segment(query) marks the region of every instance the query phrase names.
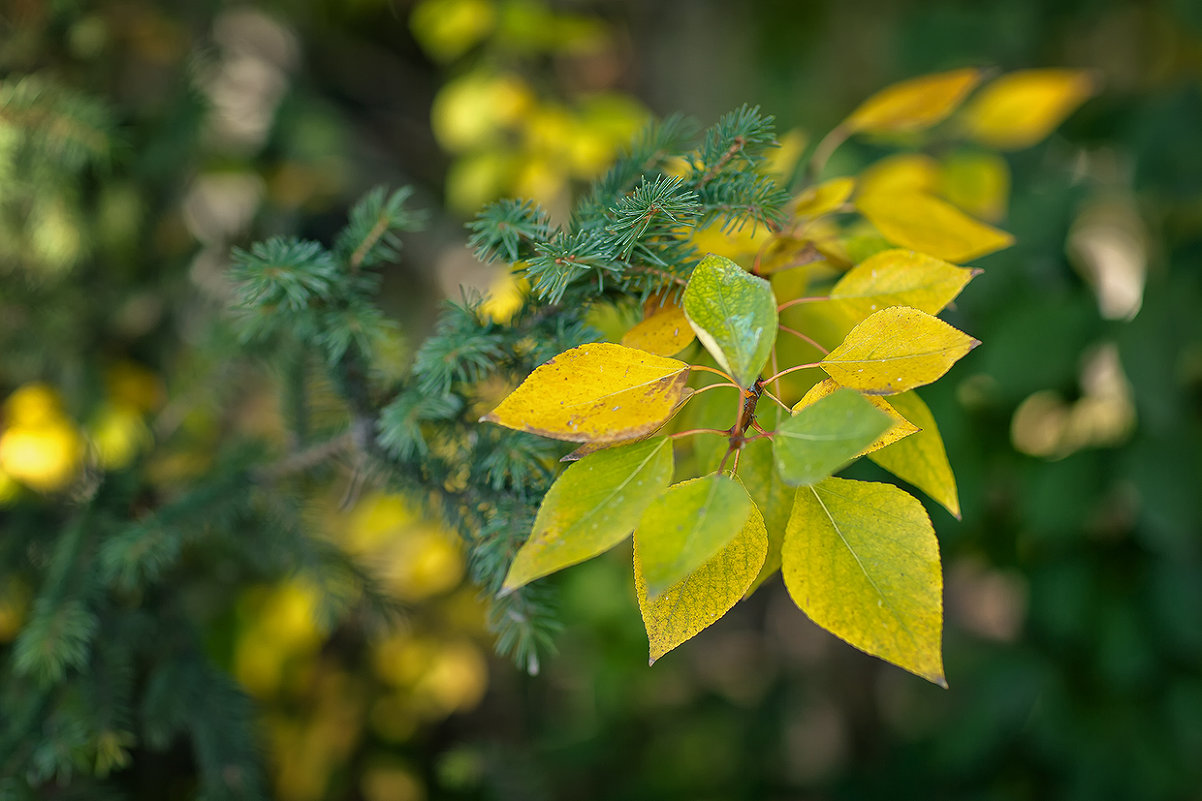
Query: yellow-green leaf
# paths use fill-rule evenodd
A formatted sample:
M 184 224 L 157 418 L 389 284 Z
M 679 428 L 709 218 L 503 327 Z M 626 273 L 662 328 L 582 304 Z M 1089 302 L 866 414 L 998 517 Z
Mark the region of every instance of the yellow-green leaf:
M 897 411 L 922 430 L 913 436 L 872 453 L 869 457 L 872 461 L 925 493 L 959 519 L 961 514 L 956 482 L 935 420 L 928 407 L 915 392 L 907 392 L 889 398 Z
M 904 417 L 889 402 L 878 396 L 872 395 L 862 395 L 870 404 L 885 414 L 891 422 L 890 427 L 879 437 L 856 455 L 864 455 L 878 450 L 920 431 L 920 428 Z M 840 385 L 832 379 L 828 378 L 814 385 L 798 403 L 794 405 L 793 411 L 798 412 L 802 409 L 832 394 L 840 389 Z
M 711 254 L 703 259 L 694 270 L 683 295 L 683 309 L 697 336 L 721 367 L 733 376 L 746 389 L 753 385 L 767 361 L 777 333 L 778 318 L 775 297 L 768 281 L 751 275 L 729 259 Z
M 811 218 L 823 216 L 839 209 L 851 195 L 856 183 L 856 179 L 852 177 L 838 177 L 829 180 L 805 190 L 798 199 L 794 211 L 794 215 L 799 218 Z
M 895 394 L 933 382 L 946 373 L 954 363 L 976 346 L 979 342 L 937 318 L 913 308 L 898 306 L 875 312 L 854 328 L 839 346 L 829 353 L 819 364 L 840 385 L 871 394 Z
M 858 322 L 874 312 L 892 306 L 909 306 L 934 315 L 947 306 L 979 271 L 958 267 L 947 262 L 913 251 L 891 249 L 871 256 L 844 275 L 831 290 L 830 298 L 853 322 Z
M 821 481 L 851 461 L 893 425 L 886 414 L 876 408 L 863 396 L 851 389 L 839 389 L 807 406 L 777 427 L 773 440 L 775 461 L 782 480 L 790 486 L 809 485 Z
M 537 368 L 527 379 L 482 420 L 556 439 L 578 442 L 616 442 L 650 434 L 671 417 L 685 393 L 688 364 L 612 343 L 595 343 L 570 349 Z
M 972 218 L 950 204 L 922 192 L 900 192 L 884 194 L 867 194 L 858 196 L 855 202 L 858 210 L 892 243 L 952 262 L 965 262 L 1010 246 L 1014 238 L 1009 234 Z
M 646 316 L 644 320 L 635 325 L 623 336 L 621 344 L 628 347 L 635 348 L 659 355 L 669 357 L 678 353 L 690 344 L 696 337 L 680 305 L 671 304 L 663 307 Z
M 942 580 L 938 544 L 927 514 L 918 500 L 893 485 L 831 478 L 817 485 L 798 488 L 783 550 L 782 572 L 788 592 L 798 606 L 818 625 L 860 649 L 945 687 L 941 650 L 942 622 Z
M 922 130 L 937 124 L 952 113 L 981 79 L 981 71 L 968 68 L 917 77 L 888 86 L 867 99 L 847 118 L 843 126 L 854 132 L 880 133 L 911 132 Z
M 632 532 L 646 508 L 668 488 L 674 464 L 671 439 L 661 436 L 647 440 L 594 453 L 574 463 L 554 482 L 542 501 L 530 537 L 517 553 L 503 584 L 503 591 L 510 591 L 538 578 L 596 556 L 614 546 Z
M 637 598 L 649 639 L 649 656 L 651 664 L 722 617 L 748 590 L 763 565 L 768 547 L 768 539 L 763 516 L 753 504 L 750 514 L 740 530 L 729 543 L 690 574 L 655 597 L 649 597 L 642 567 L 640 535 L 635 536 L 634 565 Z
M 739 483 L 725 475 L 714 474 L 674 485 L 650 504 L 641 517 L 637 527 L 642 566 L 649 596 L 654 598 L 694 571 L 718 552 L 740 531 L 750 514 L 753 505 L 747 493 Z
M 996 153 L 961 153 L 949 157 L 941 164 L 938 189 L 941 195 L 954 205 L 974 216 L 993 222 L 999 221 L 1006 215 L 1010 188 L 1010 169 L 1005 159 Z
M 963 113 L 962 124 L 969 137 L 988 146 L 1003 149 L 1022 149 L 1043 139 L 1088 98 L 1096 92 L 1096 84 L 1092 75 L 1084 71 L 1055 69 L 1038 69 L 1015 72 L 1000 76 L 984 88 Z
M 877 161 L 865 168 L 858 178 L 858 194 L 863 195 L 873 195 L 918 192 L 936 192 L 939 182 L 939 164 L 930 156 L 919 153 L 901 153 L 888 156 Z

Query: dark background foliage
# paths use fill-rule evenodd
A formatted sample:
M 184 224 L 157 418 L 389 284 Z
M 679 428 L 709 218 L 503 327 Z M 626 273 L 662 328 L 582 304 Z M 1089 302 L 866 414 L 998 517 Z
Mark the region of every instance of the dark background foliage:
M 947 577 L 946 692 L 860 654 L 806 623 L 775 580 L 698 639 L 649 668 L 624 551 L 562 576 L 558 654 L 533 678 L 501 659 L 489 662 L 487 694 L 414 716 L 412 726 L 379 726 L 365 700 L 387 683 L 356 626 L 341 627 L 292 652 L 300 667 L 285 691 L 254 686 L 274 795 L 284 798 L 715 798 L 1191 799 L 1202 785 L 1202 400 L 1202 148 L 1202 11 L 1192 2 L 759 2 L 740 4 L 690 0 L 569 4 L 565 10 L 605 21 L 607 46 L 585 54 L 485 44 L 441 63 L 414 40 L 409 2 L 11 2 L 0 10 L 0 86 L 33 76 L 112 133 L 113 148 L 62 150 L 14 164 L 3 196 L 0 392 L 40 379 L 60 388 L 71 415 L 83 420 L 101 404 L 104 366 L 128 358 L 153 368 L 173 397 L 213 410 L 190 434 L 188 452 L 203 452 L 222 432 L 263 432 L 261 369 L 221 365 L 236 348 L 205 326 L 222 305 L 229 250 L 279 233 L 332 241 L 356 197 L 376 184 L 410 184 L 430 215 L 424 232 L 404 236 L 404 259 L 381 272 L 384 304 L 412 351 L 430 331 L 439 302 L 461 281 L 485 286 L 492 276 L 461 255 L 463 214 L 447 209 L 448 175 L 465 155 L 446 151 L 430 128 L 431 108 L 441 87 L 473 66 L 524 70 L 542 96 L 574 97 L 598 88 L 626 93 L 660 116 L 680 111 L 707 122 L 746 102 L 776 115 L 778 132 L 801 128 L 814 142 L 869 93 L 902 77 L 966 65 L 1088 67 L 1100 76 L 1102 89 L 1045 144 L 1010 155 L 1014 189 L 1006 222 L 1018 245 L 979 262 L 986 271 L 959 299 L 953 321 L 985 343 L 928 393 L 960 482 L 963 521 L 933 509 Z M 488 647 L 470 589 L 444 590 L 415 600 L 405 630 L 462 635 L 482 654 Z M 213 660 L 239 677 L 237 639 L 280 625 L 255 597 L 212 617 L 202 639 Z M 132 768 L 113 767 L 123 793 L 157 799 L 193 762 L 177 748 L 166 759 L 134 749 Z M 1146 277 L 1138 311 L 1107 311 L 1089 273 L 1100 249 Z M 1134 412 L 1134 426 L 1107 437 L 1089 424 L 1099 373 L 1119 364 L 1118 404 Z M 36 244 L 56 240 L 19 191 L 58 205 L 76 252 Z M 870 144 L 848 143 L 827 172 L 853 171 L 880 154 Z M 54 517 L 36 503 L 0 512 L 0 525 L 34 527 Z M 224 591 L 204 579 L 181 604 L 202 609 Z M 309 748 L 329 763 L 308 778 L 295 762 Z M 249 714 L 231 694 L 231 719 Z M 287 567 L 260 571 L 275 581 Z

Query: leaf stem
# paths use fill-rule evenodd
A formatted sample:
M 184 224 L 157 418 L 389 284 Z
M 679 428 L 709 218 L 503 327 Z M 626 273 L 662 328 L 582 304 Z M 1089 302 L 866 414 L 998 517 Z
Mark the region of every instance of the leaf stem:
M 827 133 L 816 147 L 807 166 L 807 179 L 809 183 L 814 183 L 829 159 L 838 148 L 842 144 L 848 139 L 852 132 L 841 123 Z
M 715 388 L 729 387 L 741 390 L 742 388 L 736 384 L 729 382 L 718 382 L 704 386 L 698 389 L 693 392 L 693 396 L 709 390 Z
M 824 301 L 831 299 L 826 296 L 809 296 L 794 299 L 778 305 L 777 309 L 778 313 L 799 304 Z
M 695 371 L 700 371 L 709 372 L 723 377 L 736 386 L 734 377 L 721 370 L 702 365 L 689 365 L 689 369 Z
M 818 367 L 822 364 L 819 362 L 813 362 L 799 365 L 780 371 L 774 375 L 765 380 L 764 383 L 771 383 L 782 376 L 796 371 Z
M 792 411 L 790 407 L 774 394 L 765 388 L 764 387 L 763 393 L 787 411 Z M 757 429 L 762 431 L 762 429 L 758 429 L 758 425 Z
M 830 353 L 829 349 L 825 348 L 815 340 L 807 335 L 790 327 L 782 325 L 777 325 L 780 330 L 793 335 L 799 338 L 821 352 L 824 356 Z
M 675 439 L 698 434 L 707 433 L 725 436 L 729 434 L 729 430 L 724 429 L 702 428 L 696 428 L 678 432 L 668 435 L 670 439 Z

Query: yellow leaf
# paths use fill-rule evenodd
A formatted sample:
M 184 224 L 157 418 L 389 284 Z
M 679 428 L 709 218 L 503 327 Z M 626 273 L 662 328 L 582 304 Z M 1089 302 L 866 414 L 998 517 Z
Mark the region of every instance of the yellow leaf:
M 979 271 L 958 267 L 947 262 L 913 251 L 891 249 L 872 256 L 845 274 L 830 291 L 830 298 L 840 310 L 845 312 L 853 324 L 881 309 L 893 306 L 909 306 L 931 314 L 936 314 L 945 308 Z
M 872 461 L 925 493 L 959 519 L 961 514 L 956 483 L 936 422 L 928 407 L 915 392 L 908 392 L 890 397 L 890 402 L 905 418 L 921 429 L 915 435 L 869 455 Z
M 877 161 L 864 170 L 859 177 L 858 191 L 860 195 L 875 195 L 917 192 L 933 193 L 938 188 L 939 164 L 928 155 L 917 153 L 904 153 L 886 157 Z
M 892 422 L 892 426 L 869 446 L 859 452 L 859 456 L 871 453 L 885 447 L 921 430 L 897 411 L 891 403 L 878 396 L 872 395 L 864 395 L 865 399 L 872 405 L 887 415 Z M 840 385 L 832 379 L 825 379 L 812 387 L 800 401 L 791 410 L 795 413 L 840 389 Z
M 952 156 L 945 160 L 940 169 L 938 192 L 954 205 L 979 218 L 996 222 L 1006 215 L 1010 185 L 1010 169 L 1005 159 L 994 153 L 965 153 Z
M 622 345 L 663 356 L 672 356 L 687 347 L 695 338 L 695 334 L 683 310 L 679 305 L 671 304 L 651 313 L 642 321 L 630 329 L 622 339 Z
M 556 439 L 578 442 L 613 442 L 638 438 L 655 430 L 672 416 L 685 392 L 688 373 L 688 364 L 612 343 L 593 343 L 568 350 L 538 368 L 516 389 L 482 420 Z
M 841 385 L 872 394 L 895 394 L 935 381 L 947 372 L 954 363 L 980 343 L 939 319 L 916 309 L 899 306 L 881 310 L 871 315 L 853 329 L 839 346 L 819 362 L 823 369 Z
M 852 177 L 837 177 L 807 189 L 798 198 L 793 215 L 799 218 L 813 218 L 829 214 L 839 209 L 851 195 L 856 185 L 856 179 Z
M 962 124 L 968 137 L 988 146 L 1001 149 L 1021 149 L 1034 144 L 1045 137 L 1098 89 L 1091 73 L 1077 70 L 1041 69 L 1015 72 L 1001 76 L 985 87 L 963 113 Z
M 922 130 L 937 124 L 952 113 L 981 79 L 981 70 L 966 68 L 913 78 L 889 86 L 868 98 L 845 121 L 844 126 L 854 132 L 880 133 L 911 132 Z
M 729 543 L 690 574 L 653 598 L 649 597 L 641 563 L 639 534 L 635 536 L 634 570 L 638 602 L 649 638 L 649 656 L 651 664 L 722 617 L 749 589 L 761 569 L 768 549 L 768 537 L 763 516 L 753 503 L 750 515 L 740 530 Z
M 946 202 L 925 193 L 909 193 L 861 195 L 856 200 L 857 209 L 879 230 L 884 237 L 895 244 L 953 262 L 963 262 L 1011 246 L 1014 238 L 1007 233 L 973 219 Z
M 941 653 L 942 619 L 942 579 L 938 543 L 922 503 L 899 488 L 886 484 L 829 478 L 818 485 L 798 488 L 782 552 L 782 571 L 787 589 L 796 604 L 818 625 L 860 649 L 945 687 Z

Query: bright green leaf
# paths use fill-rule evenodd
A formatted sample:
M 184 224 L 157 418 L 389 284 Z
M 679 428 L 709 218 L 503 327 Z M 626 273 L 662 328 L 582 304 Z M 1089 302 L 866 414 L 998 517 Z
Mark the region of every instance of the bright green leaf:
M 683 309 L 699 339 L 723 369 L 732 375 L 746 389 L 753 385 L 767 361 L 777 333 L 778 318 L 775 297 L 768 281 L 751 275 L 729 259 L 711 254 L 702 260 L 693 273 L 683 295 Z
M 944 507 L 959 520 L 961 513 L 956 483 L 936 422 L 928 407 L 915 392 L 907 392 L 890 397 L 891 404 L 910 422 L 921 428 L 921 432 L 868 455 L 872 461 L 921 490 Z
M 980 343 L 939 319 L 916 309 L 900 306 L 887 308 L 872 314 L 853 329 L 839 346 L 829 353 L 819 365 L 841 385 L 872 394 L 894 394 L 935 381 L 947 372 L 954 363 Z
M 637 528 L 643 571 L 650 597 L 655 597 L 694 571 L 725 546 L 741 529 L 750 514 L 753 505 L 747 493 L 739 483 L 725 475 L 714 474 L 674 485 L 652 502 L 640 518 Z
M 611 548 L 632 532 L 643 512 L 668 486 L 673 472 L 673 452 L 670 438 L 662 436 L 597 452 L 575 462 L 552 484 L 539 509 L 531 535 L 518 552 L 504 581 L 503 590 L 512 590 L 538 578 L 593 557 Z
M 845 274 L 830 291 L 830 299 L 854 321 L 858 322 L 874 312 L 892 306 L 909 306 L 931 314 L 937 314 L 959 295 L 964 286 L 978 273 L 914 251 L 891 249 L 872 256 Z
M 652 663 L 674 648 L 721 618 L 748 590 L 764 562 L 768 547 L 768 539 L 763 516 L 753 504 L 750 514 L 737 534 L 719 551 L 686 577 L 653 598 L 649 597 L 642 567 L 640 534 L 635 536 L 634 565 L 637 597 L 649 640 L 649 656 Z
M 804 408 L 777 427 L 773 442 L 775 461 L 783 481 L 791 486 L 807 485 L 819 482 L 848 463 L 892 426 L 890 418 L 853 389 L 840 389 Z
M 855 201 L 857 209 L 892 243 L 953 262 L 962 263 L 1010 246 L 1014 242 L 1011 235 L 972 218 L 949 203 L 922 192 L 899 192 L 884 194 L 862 194 Z
M 688 364 L 612 343 L 593 343 L 568 350 L 535 369 L 527 379 L 482 420 L 556 439 L 578 442 L 615 442 L 637 438 L 653 432 L 672 416 L 685 396 Z
M 894 485 L 831 478 L 815 486 L 798 488 L 783 550 L 783 577 L 794 602 L 817 624 L 856 647 L 945 687 L 941 651 L 942 621 L 942 579 L 938 544 L 922 503 Z

